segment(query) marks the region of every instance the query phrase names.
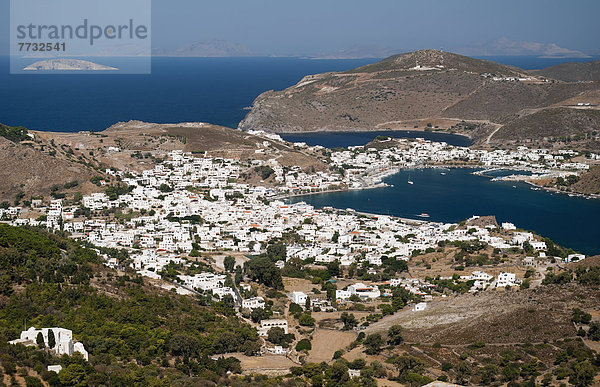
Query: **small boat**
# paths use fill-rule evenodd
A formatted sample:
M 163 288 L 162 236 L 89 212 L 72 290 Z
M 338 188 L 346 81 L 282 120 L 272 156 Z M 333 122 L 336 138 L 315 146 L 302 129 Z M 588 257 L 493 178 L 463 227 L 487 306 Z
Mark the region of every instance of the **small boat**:
M 444 172 L 439 173 L 442 175 L 446 175 L 446 173 Z
M 427 213 L 422 213 L 417 216 L 424 218 L 428 218 L 431 216 Z
M 411 180 L 408 180 L 408 184 L 412 184 L 411 185 L 415 183 Z

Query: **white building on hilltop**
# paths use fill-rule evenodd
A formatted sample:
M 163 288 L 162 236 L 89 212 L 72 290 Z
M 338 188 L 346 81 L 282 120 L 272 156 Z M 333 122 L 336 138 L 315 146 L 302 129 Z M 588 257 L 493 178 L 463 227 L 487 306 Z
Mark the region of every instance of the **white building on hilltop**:
M 55 343 L 54 347 L 49 349 L 54 351 L 58 356 L 65 354 L 71 356 L 76 352 L 81 353 L 84 358 L 88 361 L 88 353 L 83 344 L 79 342 L 74 342 L 72 338 L 72 331 L 67 329 L 55 327 L 51 328 L 43 328 L 38 330 L 34 327 L 31 327 L 27 330 L 21 332 L 20 338 L 9 342 L 11 344 L 35 345 L 37 341 L 37 337 L 40 332 L 42 334 L 45 346 L 49 348 L 49 331 L 52 330 L 55 338 Z

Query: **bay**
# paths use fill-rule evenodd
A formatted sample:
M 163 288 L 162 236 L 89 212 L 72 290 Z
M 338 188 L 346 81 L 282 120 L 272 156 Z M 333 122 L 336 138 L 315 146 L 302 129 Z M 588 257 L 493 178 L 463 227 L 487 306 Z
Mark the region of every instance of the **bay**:
M 576 197 L 539 190 L 531 190 L 532 186 L 526 183 L 516 182 L 491 181 L 491 178 L 472 174 L 476 169 L 464 168 L 440 169 L 436 168 L 403 170 L 383 180 L 391 187 L 309 195 L 291 198 L 291 202 L 305 201 L 319 208 L 329 206 L 342 209 L 351 208 L 357 211 L 431 221 L 448 222 L 459 222 L 475 215 L 495 215 L 499 222 L 513 222 L 517 227 L 534 231 L 564 246 L 586 254 L 600 254 L 600 200 Z M 421 212 L 431 216 L 425 219 L 420 217 Z M 414 184 L 407 184 L 409 175 Z

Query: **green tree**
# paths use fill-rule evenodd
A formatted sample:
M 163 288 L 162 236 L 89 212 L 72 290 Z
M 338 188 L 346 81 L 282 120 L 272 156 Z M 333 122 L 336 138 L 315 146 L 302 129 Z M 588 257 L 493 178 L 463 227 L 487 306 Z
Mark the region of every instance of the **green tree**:
M 259 353 L 261 349 L 261 345 L 257 342 L 255 341 L 247 340 L 243 345 L 241 349 L 243 353 L 247 356 L 254 356 Z
M 170 347 L 172 354 L 187 357 L 192 357 L 196 355 L 198 351 L 199 347 L 199 342 L 195 337 L 188 335 L 180 334 L 176 334 L 171 338 L 170 343 Z
M 36 343 L 39 348 L 44 348 L 45 346 L 44 338 L 43 337 L 42 332 L 39 332 L 36 338 Z
M 533 248 L 530 242 L 529 241 L 525 241 L 523 244 L 523 250 L 524 250 L 526 254 L 533 254 L 535 250 Z
M 600 341 L 600 322 L 591 322 L 589 325 L 588 334 L 588 338 L 594 341 Z
M 326 282 L 322 287 L 322 290 L 326 291 L 327 299 L 331 301 L 331 302 L 335 302 L 336 298 L 336 293 L 337 287 L 334 283 L 330 282 Z
M 305 338 L 305 339 L 300 340 L 295 347 L 296 351 L 304 351 L 304 350 L 308 351 L 312 349 L 312 346 L 310 340 L 309 340 Z
M 409 355 L 401 355 L 393 358 L 391 362 L 397 370 L 399 374 L 398 377 L 400 381 L 405 381 L 407 376 L 411 373 L 421 373 L 424 367 L 424 363 L 419 359 L 413 356 Z
M 340 314 L 340 319 L 343 324 L 343 330 L 351 330 L 355 327 L 356 327 L 358 323 L 354 315 L 354 314 L 349 313 L 345 312 L 342 312 L 341 316 Z
M 388 335 L 388 344 L 391 345 L 397 345 L 402 343 L 403 342 L 403 338 L 402 334 L 403 330 L 401 326 L 399 325 L 392 325 L 388 330 L 387 337 Z
M 285 244 L 281 243 L 274 243 L 276 244 L 272 244 L 268 245 L 267 249 L 267 253 L 268 257 L 275 261 L 280 260 L 285 260 L 287 254 L 286 252 L 286 248 Z
M 299 318 L 299 324 L 302 326 L 309 326 L 311 327 L 315 325 L 315 320 L 308 312 L 304 312 Z
M 37 378 L 33 376 L 25 376 L 24 380 L 25 378 L 26 387 L 43 387 L 43 384 L 40 379 Z
M 363 344 L 365 348 L 365 352 L 370 355 L 375 355 L 381 353 L 381 348 L 384 344 L 383 337 L 379 334 L 370 334 L 364 340 Z
M 246 272 L 251 279 L 267 286 L 273 287 L 275 289 L 283 289 L 283 283 L 280 270 L 275 265 L 271 259 L 267 257 L 258 257 L 246 262 L 245 265 Z
M 56 346 L 56 339 L 54 333 L 52 329 L 49 329 L 48 332 L 48 346 L 51 350 L 52 349 Z
M 267 335 L 267 340 L 276 345 L 281 345 L 286 342 L 285 341 L 285 334 L 286 336 L 284 329 L 280 327 L 273 327 L 268 330 Z
M 331 366 L 327 373 L 328 379 L 332 382 L 331 385 L 340 386 L 349 380 L 348 367 L 340 359 Z
M 234 272 L 235 262 L 236 264 L 235 259 L 233 256 L 229 255 L 224 258 L 224 268 L 229 272 Z
M 85 368 L 82 364 L 77 363 L 73 363 L 62 369 L 59 373 L 59 378 L 62 385 L 67 386 L 86 386 L 87 374 Z
M 591 314 L 585 312 L 578 308 L 574 308 L 572 312 L 572 321 L 576 323 L 585 324 L 587 324 L 586 325 L 590 323 L 592 318 Z
M 301 306 L 293 302 L 291 304 L 290 302 L 289 308 L 288 310 L 290 314 L 299 316 L 303 311 Z
M 336 259 L 332 262 L 328 263 L 326 267 L 327 267 L 328 273 L 331 277 L 339 277 L 341 272 L 340 267 L 340 261 Z
M 251 318 L 254 323 L 260 323 L 263 319 L 267 319 L 270 315 L 269 311 L 263 308 L 254 308 L 251 312 Z
M 578 387 L 583 387 L 591 385 L 598 371 L 597 367 L 596 367 L 589 362 L 586 360 L 581 362 L 575 363 L 572 368 L 572 372 L 569 378 L 569 382 L 574 385 Z
M 243 271 L 241 266 L 237 265 L 235 268 L 235 274 L 234 281 L 236 285 L 240 284 L 242 282 L 243 278 Z

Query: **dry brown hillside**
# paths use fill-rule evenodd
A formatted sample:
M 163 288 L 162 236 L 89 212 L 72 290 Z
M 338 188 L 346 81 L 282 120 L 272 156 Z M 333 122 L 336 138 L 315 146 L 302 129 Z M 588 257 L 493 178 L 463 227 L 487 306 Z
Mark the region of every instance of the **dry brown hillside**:
M 0 136 L 0 200 L 7 200 L 12 202 L 17 194 L 22 193 L 28 199 L 32 196 L 49 195 L 52 187 L 60 187 L 60 191 L 65 191 L 64 185 L 70 183 L 77 182 L 77 190 L 86 192 L 93 188 L 89 181 L 90 177 L 98 173 L 85 162 L 74 157 L 68 157 L 61 151 L 53 150 L 58 154 L 52 155 L 47 151 L 41 151 L 35 142 L 15 143 Z
M 541 75 L 550 78 L 559 80 L 572 82 L 581 81 L 600 81 L 600 60 L 595 60 L 597 61 L 582 63 L 565 63 L 549 67 L 545 69 L 531 71 L 532 74 L 537 75 Z
M 492 136 L 491 143 L 506 144 L 510 143 L 540 146 L 551 149 L 557 143 L 562 148 L 572 148 L 600 152 L 600 137 L 598 133 L 600 129 L 600 110 L 560 107 L 543 109 L 516 119 L 504 126 Z
M 462 120 L 495 126 L 506 125 L 522 117 L 548 107 L 576 106 L 578 102 L 595 101 L 600 85 L 596 82 L 559 82 L 536 76 L 514 67 L 435 50 L 422 50 L 390 57 L 379 62 L 348 71 L 328 73 L 306 76 L 297 84 L 281 91 L 268 91 L 256 98 L 250 111 L 238 127 L 245 129 L 258 129 L 275 132 L 326 131 L 348 131 L 409 128 L 423 130 L 426 123 L 439 121 L 443 119 Z M 580 131 L 578 120 L 571 122 L 569 118 L 575 118 L 576 114 L 563 114 L 561 125 L 565 133 Z M 464 132 L 475 140 L 486 137 L 491 131 L 476 136 L 468 132 Z M 544 117 L 535 114 L 529 121 Z M 532 125 L 542 126 L 547 123 L 543 121 Z M 451 126 L 445 125 L 438 128 L 449 130 Z
M 328 167 L 312 155 L 305 154 L 282 144 L 233 129 L 203 123 L 159 124 L 132 121 L 117 123 L 104 131 L 94 133 L 88 132 L 66 133 L 29 131 L 35 138 L 12 142 L 0 136 L 0 199 L 12 201 L 19 192 L 23 192 L 28 200 L 32 196 L 48 196 L 53 187 L 63 193 L 99 191 L 103 189 L 90 183 L 90 177 L 97 175 L 107 178 L 104 172 L 106 168 L 139 171 L 149 169 L 166 158 L 170 151 L 178 149 L 199 154 L 207 153 L 212 157 L 232 158 L 244 161 L 251 158 L 267 160 L 275 157 L 282 166 L 298 165 L 307 171 L 324 170 Z M 67 190 L 63 185 L 75 181 L 79 184 Z
M 587 194 L 593 194 L 600 195 L 600 166 L 596 166 L 591 168 L 587 173 L 582 174 L 580 180 L 571 186 L 573 191 L 582 193 Z

